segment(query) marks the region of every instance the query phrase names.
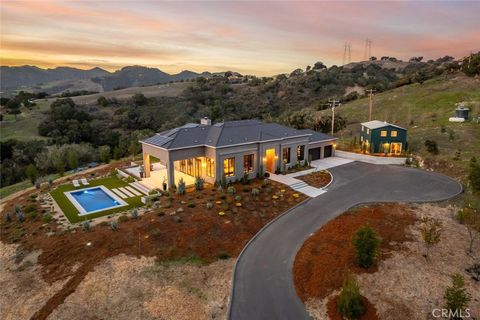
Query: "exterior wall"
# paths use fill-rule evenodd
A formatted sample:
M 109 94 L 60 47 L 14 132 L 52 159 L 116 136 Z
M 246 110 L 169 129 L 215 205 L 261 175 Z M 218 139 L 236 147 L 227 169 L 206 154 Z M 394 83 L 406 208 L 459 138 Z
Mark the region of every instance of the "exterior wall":
M 407 140 L 406 135 L 406 130 L 405 130 L 390 126 L 385 127 L 371 130 L 371 141 L 374 145 L 374 153 L 378 153 L 383 152 L 382 145 L 385 143 L 399 142 L 402 143 L 402 151 L 405 151 L 407 146 L 406 144 Z M 387 137 L 381 137 L 381 131 L 387 131 Z M 397 131 L 397 137 L 391 137 L 391 131 Z
M 290 153 L 290 157 L 289 161 L 286 165 L 287 169 L 296 165 L 298 161 L 297 158 L 297 147 L 303 145 L 305 146 L 304 151 L 304 160 L 308 160 L 308 136 L 303 138 L 291 139 L 287 141 L 284 141 L 281 145 L 281 149 L 278 155 L 279 157 L 279 169 L 281 170 L 283 166 L 283 149 L 286 148 L 291 148 Z
M 220 148 L 216 149 L 216 180 L 218 181 L 222 178 L 224 170 L 223 163 L 225 159 L 235 157 L 234 167 L 235 166 L 234 172 L 234 176 L 227 177 L 227 181 L 232 181 L 242 179 L 244 174 L 243 165 L 243 156 L 245 155 L 254 154 L 253 172 L 249 173 L 249 179 L 255 178 L 257 173 L 259 169 L 258 162 L 259 157 L 258 148 L 259 143 L 254 143 L 252 144 L 244 145 L 224 148 Z

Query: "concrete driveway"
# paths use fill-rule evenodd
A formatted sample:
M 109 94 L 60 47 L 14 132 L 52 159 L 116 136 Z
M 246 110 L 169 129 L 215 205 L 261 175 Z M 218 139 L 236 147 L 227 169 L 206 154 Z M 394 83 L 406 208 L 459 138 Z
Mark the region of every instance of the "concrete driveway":
M 462 191 L 461 185 L 444 175 L 403 167 L 353 162 L 330 169 L 335 178 L 327 193 L 306 202 L 283 215 L 260 231 L 247 245 L 239 257 L 234 271 L 233 285 L 229 315 L 230 319 L 252 320 L 257 319 L 308 319 L 308 315 L 303 304 L 297 295 L 293 284 L 292 269 L 296 254 L 306 239 L 328 221 L 336 217 L 351 207 L 361 203 L 372 202 L 426 202 L 443 200 L 453 197 Z

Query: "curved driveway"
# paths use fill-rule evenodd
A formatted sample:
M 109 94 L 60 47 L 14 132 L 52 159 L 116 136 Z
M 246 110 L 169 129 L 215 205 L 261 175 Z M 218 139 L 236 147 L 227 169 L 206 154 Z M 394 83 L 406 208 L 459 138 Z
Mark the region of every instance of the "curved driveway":
M 273 319 L 309 319 L 308 315 L 304 306 L 295 291 L 292 274 L 293 263 L 297 252 L 308 237 L 326 223 L 351 207 L 361 203 L 374 202 L 427 202 L 444 200 L 459 194 L 462 190 L 461 185 L 446 176 L 435 173 L 397 166 L 375 165 L 358 162 L 354 162 L 330 169 L 335 179 L 327 193 L 312 199 L 293 209 L 268 225 L 251 240 L 239 257 L 234 270 L 233 285 L 229 314 L 230 319 L 238 320 Z

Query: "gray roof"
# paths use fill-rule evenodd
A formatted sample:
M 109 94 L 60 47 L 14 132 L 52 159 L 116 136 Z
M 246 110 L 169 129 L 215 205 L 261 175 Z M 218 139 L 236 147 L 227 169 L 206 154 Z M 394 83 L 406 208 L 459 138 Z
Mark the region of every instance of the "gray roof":
M 311 134 L 311 135 L 309 138 L 309 143 L 319 142 L 331 140 L 335 140 L 338 139 L 334 137 L 327 134 L 326 134 L 309 129 L 304 129 L 300 131 Z
M 388 123 L 384 121 L 374 120 L 366 122 L 362 123 L 361 124 L 361 125 L 373 130 L 374 129 L 383 128 L 381 127 L 392 126 L 401 129 L 406 130 L 405 128 L 392 124 Z
M 173 149 L 200 146 L 223 147 L 241 144 L 261 142 L 272 140 L 279 140 L 287 138 L 302 136 L 308 137 L 314 141 L 329 140 L 334 138 L 311 130 L 299 130 L 274 123 L 265 123 L 258 120 L 240 120 L 238 121 L 228 121 L 211 125 L 205 125 L 189 123 L 183 126 L 159 133 L 140 142 L 149 144 L 166 149 Z

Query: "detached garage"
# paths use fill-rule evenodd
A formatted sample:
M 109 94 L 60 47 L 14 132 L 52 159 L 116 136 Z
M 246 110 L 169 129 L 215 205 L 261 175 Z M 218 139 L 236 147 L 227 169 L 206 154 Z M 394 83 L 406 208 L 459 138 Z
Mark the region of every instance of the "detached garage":
M 330 157 L 334 156 L 334 145 L 337 139 L 335 137 L 322 133 L 307 129 L 300 131 L 310 133 L 308 148 L 308 159 L 311 161 L 318 160 L 323 158 Z

